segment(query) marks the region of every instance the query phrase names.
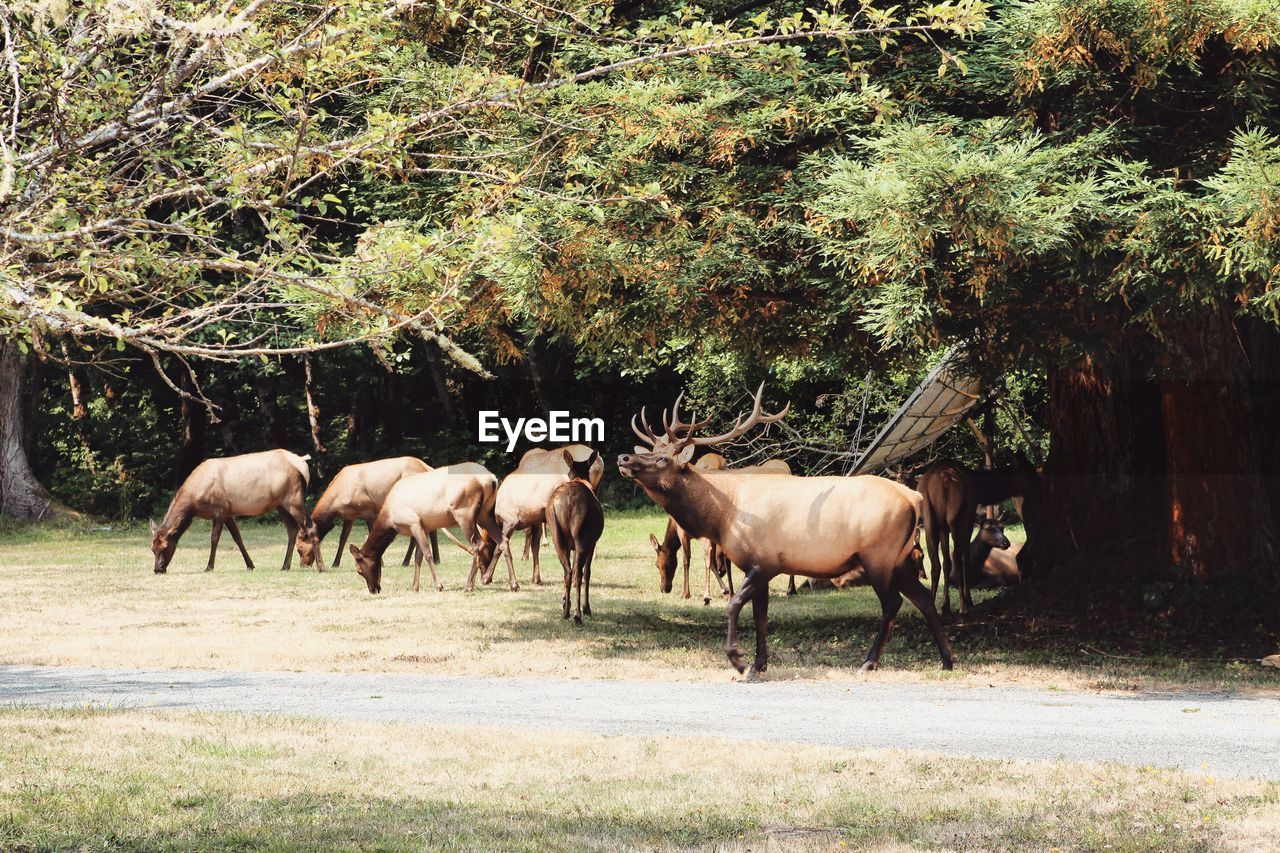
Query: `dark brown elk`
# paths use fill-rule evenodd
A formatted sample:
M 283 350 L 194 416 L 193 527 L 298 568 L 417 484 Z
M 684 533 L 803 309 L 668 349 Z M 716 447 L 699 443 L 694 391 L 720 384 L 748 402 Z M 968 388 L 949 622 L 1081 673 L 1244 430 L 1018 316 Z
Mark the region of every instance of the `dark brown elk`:
M 646 428 L 648 446 L 617 457 L 621 474 L 634 480 L 691 535 L 715 540 L 730 560 L 748 572 L 728 606 L 727 656 L 739 673 L 747 670 L 738 643 L 738 617 L 747 600 L 752 602 L 756 633 L 756 656 L 747 677 L 754 679 L 767 668 L 767 620 L 770 580 L 780 573 L 814 578 L 834 578 L 856 568 L 861 570 L 881 601 L 882 621 L 863 668 L 874 670 L 905 595 L 920 610 L 933 633 L 945 669 L 952 667 L 952 654 L 929 594 L 919 582 L 920 559 L 916 533 L 923 504 L 919 493 L 882 477 L 800 477 L 782 474 L 738 476 L 702 472 L 687 463 L 697 446 L 715 445 L 739 437 L 758 424 L 776 422 L 789 410 L 766 416 L 761 409 L 762 386 L 756 393 L 752 410 L 724 434 L 704 437 L 693 434 L 704 424 L 684 424 L 679 417 L 679 397 L 661 436 Z
M 532 451 L 525 454 L 519 467 L 505 478 L 499 487 L 495 507 L 495 516 L 503 532 L 503 543 L 498 550 L 505 556 L 510 572 L 514 574 L 514 566 L 510 550 L 510 537 L 517 531 L 527 529 L 533 563 L 532 583 L 541 584 L 539 549 L 542 525 L 545 521 L 546 505 L 552 491 L 568 478 L 569 471 L 565 464 L 564 451 L 568 450 L 573 458 L 584 458 L 595 451 L 578 443 L 538 454 Z M 598 459 L 592 468 L 590 482 L 593 488 L 597 488 L 603 473 L 603 461 Z M 490 571 L 484 579 L 487 584 L 492 577 Z
M 671 593 L 680 555 L 683 554 L 684 580 L 682 598 L 691 599 L 690 574 L 691 540 L 672 518 L 668 517 L 666 529 L 661 542 L 651 533 L 650 541 L 655 550 L 660 582 L 660 592 Z M 710 451 L 692 464 L 702 470 L 722 470 L 728 466 L 724 456 Z M 713 565 L 718 559 L 714 544 L 704 539 L 704 559 L 708 573 L 708 604 L 710 592 L 710 575 Z
M 354 521 L 361 520 L 371 527 L 392 486 L 404 477 L 433 470 L 423 460 L 410 456 L 403 456 L 344 466 L 334 477 L 313 508 L 311 516 L 318 544 L 332 530 L 338 520 L 343 523 L 332 566 L 339 567 Z M 430 539 L 433 559 L 438 563 L 440 559 L 436 532 L 431 532 Z M 403 563 L 407 565 L 415 547 L 412 540 Z M 302 556 L 303 566 L 310 565 L 312 554 Z
M 591 569 L 596 546 L 603 531 L 604 521 L 603 510 L 591 482 L 591 470 L 600 457 L 594 449 L 587 459 L 578 461 L 567 448 L 562 454 L 569 469 L 568 481 L 557 486 L 551 494 L 546 507 L 546 523 L 548 532 L 564 571 L 563 618 L 569 619 L 571 590 L 576 590 L 575 623 L 581 625 L 583 614 L 591 615 L 590 596 Z M 584 607 L 583 590 L 584 584 L 586 588 Z
M 581 455 L 583 451 L 590 450 L 586 445 L 573 444 L 554 448 L 533 448 L 525 452 L 517 467 L 517 471 L 532 471 L 538 468 L 548 468 L 557 473 L 566 473 L 562 463 L 564 449 L 568 449 L 575 455 Z M 543 524 L 531 525 L 525 532 L 522 554 L 522 559 L 526 560 L 530 558 L 532 544 L 536 542 L 540 545 L 542 540 Z M 604 468 L 602 458 L 593 466 L 589 482 L 593 490 L 598 490 Z
M 1011 467 L 972 472 L 976 501 L 979 506 L 997 505 L 1007 499 L 1011 499 L 1017 513 L 1022 520 L 1027 539 L 1015 557 L 1021 578 L 1029 577 L 1033 571 L 1036 557 L 1035 545 L 1043 503 L 1043 480 L 1040 471 L 1019 453 L 1015 464 Z
M 416 561 L 412 590 L 418 592 L 421 564 L 425 556 L 437 592 L 443 590 L 428 545 L 429 532 L 457 525 L 460 529 L 472 553 L 472 566 L 466 587 L 467 592 L 473 591 L 478 572 L 491 565 L 496 557 L 493 549 L 502 542 L 501 531 L 492 517 L 498 479 L 480 464 L 461 463 L 402 478 L 391 488 L 362 547 L 348 546 L 357 563 L 357 572 L 365 579 L 370 593 L 377 594 L 381 591 L 382 556 L 397 534 L 407 535 L 417 544 Z M 511 590 L 519 589 L 512 573 Z
M 972 536 L 977 503 L 970 472 L 962 463 L 949 459 L 931 464 L 919 478 L 917 489 L 923 498 L 923 523 L 927 550 L 931 563 L 931 587 L 935 599 L 940 575 L 943 583 L 942 614 L 950 614 L 950 585 L 954 577 L 959 584 L 960 614 L 966 613 L 973 605 L 968 586 L 967 557 Z M 939 561 L 939 544 L 943 552 Z
M 211 549 L 206 571 L 214 570 L 217 548 L 223 526 L 229 529 L 248 569 L 254 569 L 236 522 L 238 516 L 253 517 L 277 510 L 287 530 L 288 542 L 282 570 L 290 569 L 295 544 L 304 560 L 314 552 L 317 540 L 305 510 L 305 493 L 309 479 L 308 456 L 299 456 L 288 451 L 276 450 L 205 460 L 187 477 L 173 499 L 161 523 L 150 522 L 155 573 L 165 573 L 182 535 L 195 517 L 212 520 Z M 324 561 L 318 558 L 318 570 L 324 571 Z

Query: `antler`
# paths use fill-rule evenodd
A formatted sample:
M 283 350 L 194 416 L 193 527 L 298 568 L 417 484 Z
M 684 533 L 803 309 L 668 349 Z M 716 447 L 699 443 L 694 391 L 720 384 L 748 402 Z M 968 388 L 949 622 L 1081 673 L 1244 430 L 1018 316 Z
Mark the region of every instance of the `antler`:
M 677 444 L 681 447 L 689 445 L 702 446 L 718 444 L 737 438 L 759 424 L 770 424 L 782 419 L 789 411 L 789 403 L 780 411 L 774 414 L 763 414 L 762 409 L 762 395 L 764 384 L 763 380 L 754 396 L 752 411 L 746 416 L 739 416 L 734 425 L 728 432 L 716 436 L 698 437 L 689 434 Z
M 645 431 L 643 432 L 636 426 L 636 417 L 634 414 L 631 420 L 631 426 L 634 433 L 651 447 L 657 447 L 660 440 L 654 433 L 648 423 L 644 407 L 643 406 L 639 415 Z
M 685 423 L 680 420 L 679 415 L 680 404 L 683 397 L 683 390 L 678 396 L 673 407 L 671 421 L 667 428 L 667 434 L 669 438 L 677 438 L 682 429 L 686 437 L 692 435 L 695 431 L 708 425 L 710 420 L 698 422 L 695 414 L 692 423 Z

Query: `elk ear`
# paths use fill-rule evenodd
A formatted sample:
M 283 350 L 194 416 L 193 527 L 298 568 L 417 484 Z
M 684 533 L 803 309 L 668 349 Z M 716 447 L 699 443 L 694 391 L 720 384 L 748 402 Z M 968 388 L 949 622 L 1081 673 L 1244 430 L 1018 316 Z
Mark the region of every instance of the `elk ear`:
M 151 533 L 154 535 L 158 532 L 159 528 L 153 520 L 149 518 L 148 521 Z
M 592 466 L 596 463 L 599 458 L 599 453 L 597 450 L 593 449 L 590 455 L 586 461 L 588 466 Z
M 676 455 L 676 459 L 683 464 L 687 464 L 693 456 L 696 449 L 694 445 L 690 444 L 684 448 Z
M 650 533 L 649 539 L 653 548 L 657 551 L 661 551 L 661 545 L 654 534 Z
M 636 454 L 645 455 L 650 454 L 654 451 L 650 448 L 638 445 L 633 446 L 633 452 Z
M 360 555 L 360 551 L 358 547 L 352 543 L 349 543 L 349 550 L 357 559 Z
M 567 448 L 562 450 L 564 462 L 571 468 L 575 462 L 572 452 Z

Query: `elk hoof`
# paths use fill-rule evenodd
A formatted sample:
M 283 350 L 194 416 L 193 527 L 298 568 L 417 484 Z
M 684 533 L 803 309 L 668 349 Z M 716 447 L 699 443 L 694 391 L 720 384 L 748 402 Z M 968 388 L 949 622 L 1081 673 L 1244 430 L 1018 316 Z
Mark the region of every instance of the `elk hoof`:
M 582 619 L 581 615 L 574 615 L 574 621 L 575 625 L 582 626 Z
M 157 574 L 165 574 L 167 573 L 167 569 L 154 569 L 154 573 Z
M 742 654 L 736 649 L 729 649 L 727 654 L 731 664 L 740 674 L 745 672 L 746 668 L 743 662 Z
M 703 605 L 705 606 L 709 606 L 711 602 L 711 598 L 709 597 L 704 597 L 703 601 Z
M 444 591 L 444 586 L 442 583 L 438 583 L 436 586 L 437 591 L 440 592 Z
M 587 616 L 592 615 L 592 611 L 589 605 L 584 607 L 582 613 Z
M 951 671 L 953 668 L 953 663 L 951 659 L 947 659 L 942 662 L 942 669 L 945 671 Z
M 509 586 L 510 592 L 517 592 L 520 590 L 520 586 L 518 582 L 514 582 Z
M 741 680 L 745 683 L 757 683 L 761 681 L 761 672 L 762 671 L 753 666 L 747 670 Z
M 879 669 L 878 662 L 868 660 L 861 666 L 860 671 L 863 672 L 870 672 Z
M 206 572 L 212 572 L 214 568 L 213 566 L 208 566 L 203 570 Z

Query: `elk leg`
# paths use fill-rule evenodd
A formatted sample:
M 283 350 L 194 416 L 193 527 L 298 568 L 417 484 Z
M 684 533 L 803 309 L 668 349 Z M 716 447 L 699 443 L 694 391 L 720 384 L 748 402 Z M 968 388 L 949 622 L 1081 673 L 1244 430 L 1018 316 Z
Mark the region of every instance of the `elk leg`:
M 916 575 L 915 566 L 910 566 L 910 573 L 903 573 L 897 582 L 898 590 L 908 598 L 917 609 L 921 612 L 934 636 L 944 670 L 951 670 L 953 665 L 953 655 L 936 610 L 933 597 L 927 592 Z
M 718 559 L 722 562 L 724 570 L 724 574 L 727 579 L 729 595 L 732 596 L 734 593 L 734 588 L 732 571 L 733 567 L 732 564 L 724 554 L 723 551 L 718 551 Z
M 976 510 L 976 506 L 971 509 L 962 510 L 965 514 L 958 520 L 957 525 L 953 530 L 956 550 L 954 560 L 960 576 L 959 580 L 960 592 L 960 612 L 963 616 L 970 609 L 974 607 L 969 588 L 967 558 L 972 535 Z
M 432 558 L 437 565 L 441 563 L 438 538 L 438 531 L 433 530 L 429 535 L 429 538 Z
M 749 680 L 756 680 L 759 674 L 764 672 L 767 667 L 767 634 L 769 595 L 769 585 L 768 580 L 762 578 L 755 591 L 752 598 L 753 617 L 756 631 L 756 658 L 747 674 Z
M 346 549 L 346 544 L 354 524 L 354 520 L 344 519 L 333 566 L 337 568 Z
M 416 541 L 411 537 L 404 557 L 401 564 L 403 566 L 408 566 L 415 553 Z M 420 558 L 416 561 L 415 566 L 420 565 L 421 560 Z
M 573 583 L 576 593 L 576 602 L 574 618 L 575 625 L 581 625 L 583 612 L 582 601 L 582 590 L 584 570 L 584 561 L 582 543 L 575 541 L 573 559 Z
M 682 598 L 687 599 L 691 598 L 690 577 L 691 543 L 689 537 L 681 530 L 679 537 L 683 562 L 683 579 Z
M 707 538 L 703 540 L 703 550 L 706 579 L 705 583 L 704 606 L 709 606 L 711 599 L 711 578 L 714 573 L 713 564 L 716 558 L 715 551 L 715 547 Z M 724 592 L 724 585 L 717 573 L 716 578 L 722 593 Z
M 941 565 L 939 555 L 937 530 L 934 525 L 930 522 L 928 513 L 926 513 L 924 526 L 925 532 L 926 546 L 929 554 L 931 570 L 931 593 L 936 600 Z M 949 602 L 945 602 L 948 609 L 949 609 Z
M 222 517 L 214 517 L 211 535 L 211 547 L 209 559 L 205 572 L 213 571 L 215 563 L 217 549 L 224 522 Z
M 788 588 L 786 595 L 791 596 L 797 595 L 798 592 L 794 575 L 789 575 Z
M 877 669 L 882 651 L 902 604 L 902 597 L 895 588 L 891 585 L 883 589 L 876 589 L 882 608 L 882 621 L 879 629 L 866 660 L 860 669 L 864 672 Z
M 476 578 L 483 568 L 480 564 L 481 536 L 474 517 L 470 513 L 455 512 L 454 517 L 464 538 L 471 544 L 472 566 L 466 584 L 465 591 L 469 593 L 474 592 Z
M 726 651 L 729 660 L 739 673 L 744 673 L 746 668 L 742 662 L 742 657 L 738 644 L 738 620 L 740 612 L 745 603 L 754 596 L 757 577 L 756 570 L 754 569 L 747 573 L 737 593 L 731 598 L 727 608 L 728 622 L 728 633 Z
M 416 559 L 414 585 L 414 591 L 418 591 L 418 579 L 421 562 L 425 559 L 432 576 L 432 580 L 437 592 L 443 591 L 444 585 L 440 582 L 429 545 L 429 541 L 425 530 L 420 526 L 414 526 L 411 531 L 411 537 L 416 546 Z
M 592 612 L 590 602 L 590 589 L 591 571 L 594 555 L 594 544 L 589 551 L 585 551 L 586 555 L 583 564 L 583 572 L 585 591 L 585 603 L 582 611 L 585 615 L 590 616 Z
M 514 531 L 514 527 L 509 530 L 504 526 L 501 535 L 501 539 L 498 547 L 505 559 L 509 574 L 509 588 L 513 591 L 518 591 L 519 587 L 516 577 L 513 560 L 510 549 L 511 535 Z M 486 584 L 492 580 L 494 569 L 490 569 L 485 580 Z M 496 562 L 491 564 L 496 568 Z
M 943 597 L 942 613 L 949 616 L 951 611 L 950 600 L 950 588 L 953 571 L 953 565 L 952 561 L 953 553 L 949 538 L 951 534 L 949 529 L 943 532 L 941 546 Z
M 233 516 L 228 516 L 225 521 L 226 526 L 231 533 L 233 538 L 241 553 L 248 570 L 254 570 L 254 565 L 248 553 L 243 541 L 237 524 Z
M 540 550 L 541 524 L 533 524 L 526 532 L 526 543 L 532 552 L 533 568 L 532 583 L 536 585 L 541 585 L 540 565 L 539 554 Z
M 282 508 L 278 512 L 286 528 L 288 536 L 288 540 L 285 558 L 282 567 L 282 571 L 288 571 L 291 567 L 291 563 L 294 549 L 299 529 L 299 526 L 290 513 Z

